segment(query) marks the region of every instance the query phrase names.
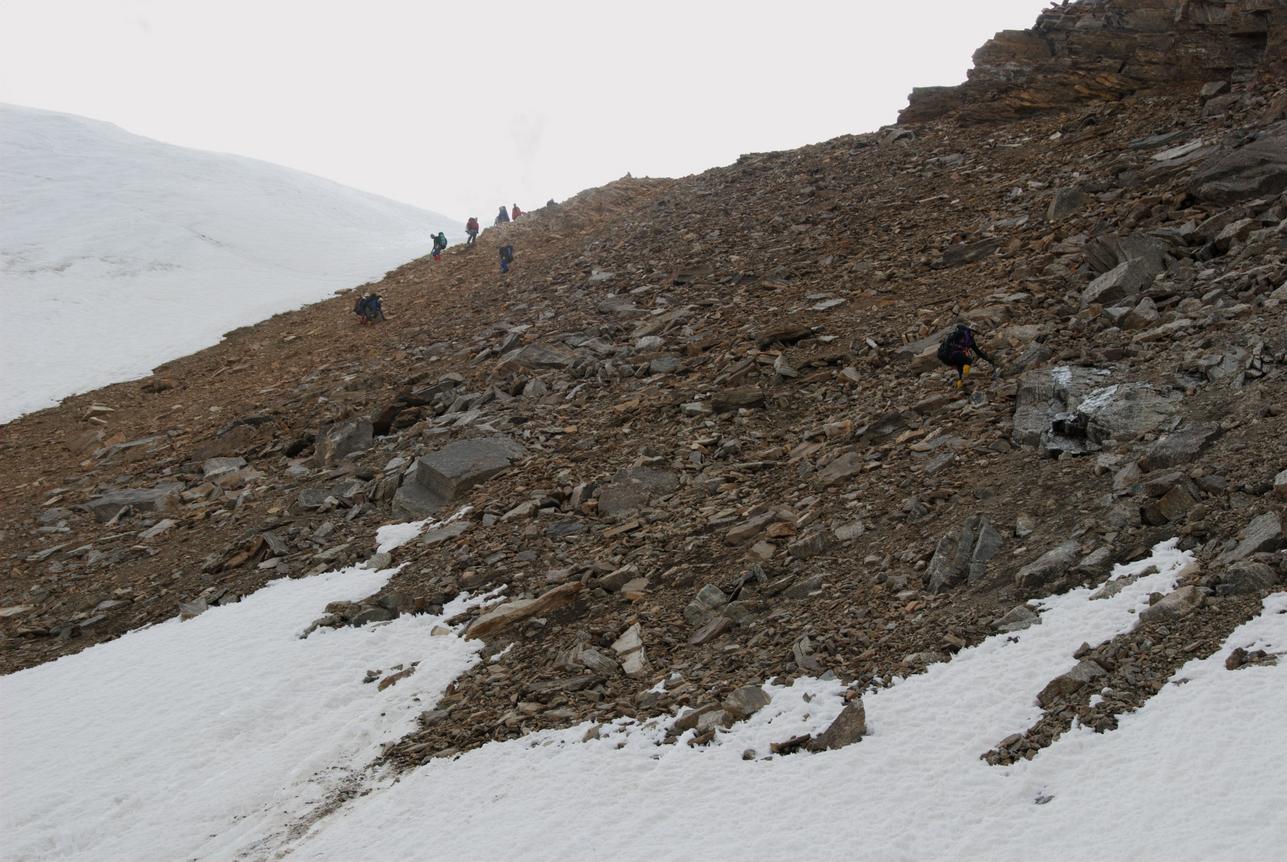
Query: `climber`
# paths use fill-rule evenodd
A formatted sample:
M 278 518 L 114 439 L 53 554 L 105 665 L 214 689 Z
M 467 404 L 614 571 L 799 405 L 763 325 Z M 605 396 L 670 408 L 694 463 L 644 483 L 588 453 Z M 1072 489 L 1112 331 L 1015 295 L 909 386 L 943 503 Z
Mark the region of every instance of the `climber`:
M 371 292 L 359 297 L 354 308 L 354 313 L 359 316 L 361 325 L 385 320 L 381 303 L 381 298 L 378 294 Z
M 479 223 L 476 217 L 471 216 L 467 221 L 466 228 L 467 238 L 466 245 L 472 245 L 475 241 L 479 232 Z
M 448 242 L 443 231 L 441 231 L 433 237 L 433 244 L 432 257 L 437 263 L 441 258 L 441 253 L 447 248 Z
M 516 221 L 524 213 L 515 202 L 512 208 L 512 220 Z
M 983 359 L 995 368 L 995 363 L 977 344 L 974 331 L 966 324 L 960 323 L 950 332 L 939 347 L 937 353 L 939 360 L 948 366 L 956 369 L 959 378 L 955 381 L 955 388 L 961 389 L 976 357 Z
M 501 205 L 494 224 L 498 226 L 504 223 L 508 223 L 510 219 L 509 213 L 503 205 Z
M 499 250 L 501 273 L 508 273 L 510 265 L 514 259 L 514 253 L 513 246 L 508 244 L 503 246 Z

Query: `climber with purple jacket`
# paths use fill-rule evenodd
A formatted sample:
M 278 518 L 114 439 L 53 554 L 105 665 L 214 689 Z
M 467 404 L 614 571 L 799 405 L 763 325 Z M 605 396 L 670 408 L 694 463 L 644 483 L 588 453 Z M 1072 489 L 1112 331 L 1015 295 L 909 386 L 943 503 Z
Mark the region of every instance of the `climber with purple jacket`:
M 937 355 L 940 361 L 956 370 L 958 375 L 955 385 L 957 389 L 962 388 L 976 358 L 982 358 L 995 368 L 995 363 L 977 343 L 974 331 L 967 325 L 961 322 L 950 332 L 938 348 Z

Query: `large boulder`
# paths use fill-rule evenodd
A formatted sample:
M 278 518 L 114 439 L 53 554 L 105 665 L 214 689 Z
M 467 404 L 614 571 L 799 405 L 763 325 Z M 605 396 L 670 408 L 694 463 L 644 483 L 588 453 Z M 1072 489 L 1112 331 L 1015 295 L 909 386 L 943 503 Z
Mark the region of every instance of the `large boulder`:
M 1199 167 L 1190 183 L 1191 192 L 1200 199 L 1219 205 L 1226 205 L 1254 198 L 1270 198 L 1287 189 L 1287 126 L 1282 126 L 1241 147 L 1216 154 Z
M 1073 412 L 1084 421 L 1087 438 L 1098 447 L 1110 440 L 1130 441 L 1159 428 L 1175 414 L 1176 402 L 1143 382 L 1114 385 L 1094 390 L 1077 402 Z
M 1109 371 L 1071 366 L 1057 366 L 1027 372 L 1020 379 L 1013 422 L 1011 439 L 1015 445 L 1036 446 L 1041 445 L 1042 437 L 1051 430 L 1053 420 L 1061 414 L 1069 412 L 1088 393 L 1103 386 L 1108 381 Z
M 393 505 L 395 513 L 423 517 L 458 499 L 473 487 L 510 467 L 523 453 L 523 447 L 510 437 L 499 436 L 454 442 L 418 459 L 394 496 Z
M 1082 454 L 1098 451 L 1110 440 L 1127 441 L 1158 429 L 1174 415 L 1177 400 L 1143 383 L 1104 385 L 1108 371 L 1061 366 L 1027 373 L 1020 380 L 1012 436 L 1014 444 L 1036 446 L 1043 454 L 1054 455 L 1061 453 Z
M 369 449 L 373 444 L 374 431 L 372 423 L 366 420 L 354 420 L 334 424 L 323 428 L 317 438 L 315 445 L 315 460 L 318 465 L 333 465 L 346 456 Z
M 978 515 L 970 515 L 960 528 L 948 534 L 941 539 L 927 568 L 927 590 L 933 593 L 941 592 L 966 580 L 971 584 L 976 584 L 984 578 L 988 562 L 995 556 L 1002 543 L 1001 536 L 986 519 Z
M 184 486 L 179 483 L 162 483 L 152 488 L 144 489 L 126 489 L 108 492 L 90 499 L 85 505 L 99 522 L 107 522 L 127 508 L 136 512 L 170 512 L 178 509 L 181 502 L 179 495 Z
M 1064 577 L 1081 558 L 1078 542 L 1070 539 L 1044 554 L 1036 560 L 1021 568 L 1015 575 L 1015 586 L 1022 593 L 1029 594 L 1047 591 L 1060 585 Z
M 1148 450 L 1140 464 L 1144 470 L 1149 471 L 1191 464 L 1222 432 L 1218 423 L 1201 422 L 1189 425 L 1156 441 Z
M 1221 558 L 1223 562 L 1234 562 L 1244 560 L 1256 553 L 1277 551 L 1284 543 L 1281 518 L 1277 512 L 1266 512 L 1252 519 L 1244 529 L 1241 541 Z
M 1082 293 L 1081 304 L 1083 308 L 1094 303 L 1102 305 L 1113 305 L 1136 296 L 1151 283 L 1157 274 L 1163 270 L 1147 259 L 1138 257 L 1126 260 L 1092 281 Z

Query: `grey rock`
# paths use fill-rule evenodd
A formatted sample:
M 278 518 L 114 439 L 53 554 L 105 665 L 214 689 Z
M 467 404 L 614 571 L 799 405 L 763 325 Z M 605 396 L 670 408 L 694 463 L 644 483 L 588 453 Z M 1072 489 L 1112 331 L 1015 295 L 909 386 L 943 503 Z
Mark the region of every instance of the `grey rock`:
M 500 436 L 454 442 L 418 459 L 394 497 L 393 506 L 395 512 L 420 517 L 433 513 L 447 504 L 456 501 L 475 486 L 510 467 L 523 453 L 522 446 L 509 437 Z
M 636 623 L 627 628 L 612 644 L 612 648 L 617 654 L 621 662 L 622 670 L 627 676 L 634 678 L 642 676 L 648 671 L 648 665 L 645 654 L 640 624 Z
M 1140 383 L 1127 383 L 1094 390 L 1077 402 L 1074 412 L 1085 421 L 1087 439 L 1098 446 L 1110 440 L 1129 441 L 1158 429 L 1173 416 L 1177 408 L 1174 402 L 1148 384 Z
M 1199 96 L 1202 101 L 1206 101 L 1229 91 L 1230 85 L 1227 80 L 1215 80 L 1204 83 L 1199 92 Z
M 734 690 L 725 700 L 722 705 L 723 710 L 736 720 L 745 720 L 769 704 L 771 700 L 767 693 L 758 685 L 746 685 Z
M 1218 595 L 1230 595 L 1253 594 L 1275 587 L 1279 580 L 1273 568 L 1266 564 L 1253 561 L 1245 560 L 1233 563 L 1217 576 L 1216 591 Z
M 725 616 L 716 616 L 709 619 L 697 628 L 688 639 L 689 645 L 701 645 L 713 641 L 733 627 L 734 623 Z
M 381 607 L 363 607 L 350 621 L 351 625 L 356 626 L 360 626 L 374 622 L 382 622 L 391 620 L 397 617 L 397 612 Z
M 800 581 L 793 583 L 782 592 L 783 597 L 794 599 L 806 599 L 821 593 L 824 581 L 822 574 L 817 574 Z
M 931 265 L 936 268 L 951 267 L 974 262 L 986 258 L 998 250 L 1002 244 L 1002 240 L 998 238 L 987 238 L 968 243 L 959 243 L 949 248 Z
M 203 478 L 212 480 L 227 474 L 233 473 L 248 465 L 243 457 L 216 457 L 208 459 L 202 464 Z
M 1112 305 L 1135 296 L 1152 283 L 1161 270 L 1143 258 L 1132 258 L 1120 264 L 1092 281 L 1082 293 L 1081 304 L 1083 308 L 1096 303 L 1103 305 Z
M 1069 411 L 1084 395 L 1097 388 L 1102 387 L 1108 376 L 1108 371 L 1070 366 L 1056 366 L 1052 368 L 1039 369 L 1025 373 L 1020 379 L 1013 422 L 1011 439 L 1015 445 L 1038 446 L 1044 434 L 1048 433 L 1056 416 Z
M 1085 193 L 1076 188 L 1062 188 L 1055 191 L 1046 212 L 1046 221 L 1051 222 L 1061 221 L 1081 209 L 1085 204 L 1087 199 Z
M 1162 497 L 1142 508 L 1141 515 L 1145 522 L 1155 527 L 1182 520 L 1185 515 L 1198 501 L 1186 483 L 1177 483 Z
M 775 511 L 768 511 L 751 517 L 733 526 L 726 532 L 724 540 L 727 545 L 742 545 L 751 542 L 757 537 L 772 523 L 783 520 L 783 516 Z
M 140 539 L 146 541 L 160 536 L 175 526 L 177 522 L 172 519 L 166 518 L 157 522 L 156 524 L 139 534 Z
M 1282 524 L 1280 516 L 1275 512 L 1266 512 L 1256 517 L 1244 528 L 1242 540 L 1233 549 L 1222 556 L 1222 562 L 1236 562 L 1247 558 L 1256 553 L 1277 551 L 1283 544 Z
M 1146 472 L 1164 468 L 1192 464 L 1200 453 L 1223 434 L 1220 427 L 1217 423 L 1194 423 L 1164 437 L 1155 442 L 1148 450 L 1141 462 L 1141 466 Z
M 1201 588 L 1195 585 L 1189 585 L 1174 590 L 1140 613 L 1140 622 L 1155 622 L 1179 619 L 1189 615 L 1204 603 L 1205 595 Z
M 533 343 L 506 353 L 498 362 L 498 370 L 516 366 L 530 368 L 551 368 L 558 369 L 567 368 L 575 364 L 577 360 L 576 354 L 560 348 Z
M 1044 344 L 1039 342 L 1031 342 L 1017 356 L 1005 363 L 1002 369 L 1002 377 L 1012 377 L 1021 374 L 1031 368 L 1039 366 L 1049 360 L 1053 354 L 1052 350 Z
M 189 602 L 180 602 L 178 606 L 180 619 L 185 620 L 190 619 L 199 615 L 207 610 L 209 606 L 207 602 L 204 598 L 199 598 Z
M 1041 619 L 1038 614 L 1025 605 L 1018 605 L 1001 617 L 993 621 L 992 625 L 998 632 L 1007 633 L 1023 630 L 1037 624 L 1041 624 Z
M 1046 589 L 1057 584 L 1079 560 L 1080 554 L 1078 543 L 1074 540 L 1068 540 L 1022 568 L 1015 574 L 1015 587 L 1022 592 L 1029 593 Z
M 180 507 L 181 501 L 179 494 L 183 487 L 180 483 L 162 483 L 152 488 L 144 489 L 128 489 L 104 493 L 87 501 L 86 506 L 99 522 L 107 522 L 127 508 L 137 512 L 174 512 Z
M 960 528 L 946 535 L 940 540 L 926 570 L 927 590 L 932 593 L 942 592 L 968 579 L 969 583 L 976 584 L 985 578 L 987 564 L 999 550 L 1002 540 L 1000 535 L 984 517 L 973 514 L 967 518 Z
M 1122 328 L 1129 331 L 1147 329 L 1157 324 L 1160 315 L 1153 300 L 1146 296 L 1124 317 L 1121 323 Z
M 864 443 L 874 443 L 895 435 L 909 428 L 906 417 L 900 412 L 892 412 L 880 416 L 862 432 L 861 438 Z
M 1165 242 L 1149 235 L 1136 233 L 1123 237 L 1112 235 L 1097 236 L 1085 245 L 1083 249 L 1088 267 L 1091 272 L 1099 274 L 1106 273 L 1126 262 L 1135 259 L 1143 260 L 1154 273 L 1160 273 L 1165 269 L 1168 261 L 1168 248 Z
M 364 564 L 364 568 L 371 570 L 383 570 L 389 568 L 392 563 L 392 555 L 387 552 L 379 552 L 370 556 Z
M 674 374 L 681 366 L 681 361 L 678 357 L 672 356 L 663 356 L 651 360 L 649 364 L 649 373 L 655 375 Z
M 680 483 L 677 473 L 669 470 L 641 466 L 619 471 L 608 484 L 601 489 L 598 500 L 598 512 L 608 518 L 624 515 L 647 506 L 655 495 L 668 494 L 678 489 Z
M 417 540 L 421 545 L 432 546 L 459 537 L 469 530 L 471 526 L 470 522 L 463 520 L 457 520 L 428 531 Z
M 1076 567 L 1077 573 L 1087 579 L 1097 580 L 1108 575 L 1114 566 L 1112 550 L 1102 547 L 1094 550 L 1079 561 Z
M 600 491 L 598 499 L 598 513 L 606 517 L 612 518 L 628 514 L 643 508 L 649 504 L 650 496 L 646 488 L 640 485 L 625 483 L 605 485 Z
M 1218 152 L 1201 165 L 1191 178 L 1190 189 L 1200 199 L 1213 203 L 1226 205 L 1254 198 L 1269 198 L 1287 189 L 1287 127 L 1280 127 L 1239 148 Z
M 707 584 L 701 588 L 695 597 L 686 607 L 684 613 L 685 619 L 692 625 L 699 625 L 706 621 L 714 612 L 728 603 L 728 596 L 717 587 L 711 584 Z
M 373 424 L 365 420 L 353 420 L 334 424 L 322 429 L 315 442 L 315 462 L 320 465 L 333 465 L 346 456 L 369 449 L 373 444 Z
M 865 531 L 865 524 L 860 520 L 835 525 L 833 528 L 833 534 L 837 541 L 845 543 L 852 541 L 862 536 Z
M 842 455 L 830 462 L 817 473 L 818 480 L 825 486 L 831 486 L 843 482 L 862 471 L 864 462 L 859 454 L 855 452 L 850 452 Z
M 787 549 L 790 556 L 799 560 L 808 560 L 825 552 L 829 546 L 828 536 L 823 530 L 815 530 L 804 537 L 790 544 Z

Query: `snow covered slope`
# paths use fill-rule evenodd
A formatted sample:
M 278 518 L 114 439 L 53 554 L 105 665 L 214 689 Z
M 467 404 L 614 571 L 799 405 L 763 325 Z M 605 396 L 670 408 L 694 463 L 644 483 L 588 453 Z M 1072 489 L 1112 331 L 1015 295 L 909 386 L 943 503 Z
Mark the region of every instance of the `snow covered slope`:
M 358 599 L 379 589 L 394 572 L 360 567 L 275 583 L 232 606 L 213 608 L 191 622 L 172 620 L 0 680 L 0 832 L 7 838 L 0 858 L 31 862 L 163 859 L 405 860 L 418 858 L 560 860 L 748 859 L 925 860 L 1278 860 L 1287 837 L 1287 737 L 1275 723 L 1287 705 L 1287 662 L 1228 671 L 1224 661 L 1237 645 L 1281 655 L 1287 642 L 1287 593 L 1277 593 L 1212 656 L 1187 662 L 1155 698 L 1106 735 L 1077 727 L 1029 762 L 990 767 L 979 755 L 1041 714 L 1034 693 L 1071 665 L 1078 643 L 1097 643 L 1132 629 L 1155 591 L 1169 591 L 1194 560 L 1171 539 L 1145 559 L 1115 569 L 1118 592 L 1097 600 L 1087 587 L 1042 600 L 1040 624 L 1016 634 L 998 634 L 888 688 L 865 691 L 867 735 L 859 744 L 820 754 L 775 755 L 771 744 L 824 729 L 840 712 L 844 687 L 838 680 L 799 678 L 790 685 L 767 684 L 768 706 L 697 749 L 687 745 L 695 730 L 667 745 L 665 722 L 622 719 L 593 729 L 589 723 L 484 746 L 455 758 L 439 758 L 400 778 L 376 765 L 382 747 L 408 731 L 457 676 L 481 659 L 479 644 L 445 622 L 491 596 L 457 599 L 438 616 L 408 614 L 386 623 L 300 634 L 330 601 Z M 376 539 L 386 552 L 437 523 L 383 527 Z
M 156 365 L 215 343 L 223 333 L 382 275 L 386 270 L 427 253 L 431 231 L 458 229 L 456 220 L 275 165 L 235 156 L 190 150 L 139 137 L 110 124 L 71 115 L 0 104 L 0 302 L 0 422 L 55 403 L 68 395 L 149 373 Z

